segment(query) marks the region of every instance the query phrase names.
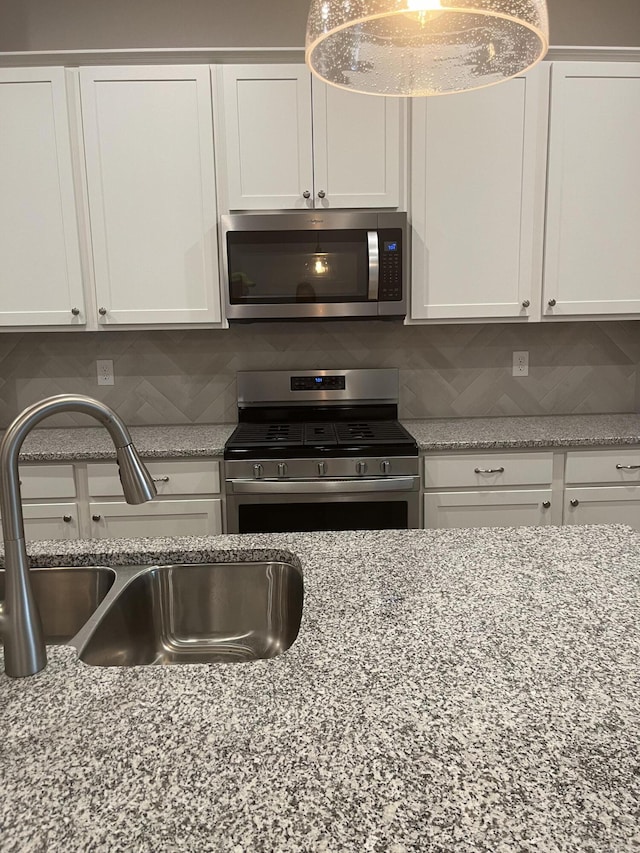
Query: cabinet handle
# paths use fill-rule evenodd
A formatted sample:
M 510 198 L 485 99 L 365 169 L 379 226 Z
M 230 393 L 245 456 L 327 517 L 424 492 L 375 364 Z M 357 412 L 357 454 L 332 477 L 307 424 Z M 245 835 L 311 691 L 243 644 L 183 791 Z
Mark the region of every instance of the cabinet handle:
M 573 499 L 570 501 L 570 505 L 575 508 L 576 507 L 578 507 L 580 502 L 578 499 Z
M 326 195 L 325 191 L 324 190 L 320 190 L 318 193 L 318 197 L 321 199 L 324 199 Z
M 527 299 L 522 302 L 522 307 L 526 309 L 530 307 L 530 300 Z
M 152 481 L 155 483 L 169 482 L 170 478 L 169 476 L 162 476 L 160 477 L 152 477 Z
M 100 307 L 98 312 L 101 316 L 105 316 L 107 313 L 107 309 L 103 307 Z
M 77 317 L 78 316 L 80 315 L 80 309 L 76 307 L 75 307 L 71 309 L 71 311 L 72 315 Z
M 96 514 L 92 515 L 92 520 L 95 522 L 97 522 L 101 520 L 101 515 L 94 515 Z
M 544 507 L 542 508 L 549 509 L 551 506 L 551 502 L 549 501 L 544 501 L 542 505 Z
M 548 302 L 548 306 L 552 308 L 556 306 L 557 302 L 557 300 L 555 299 L 550 299 Z
M 474 470 L 476 474 L 487 474 L 504 473 L 505 469 L 504 467 L 501 467 L 493 469 L 491 468 L 486 469 L 476 468 Z
M 64 515 L 63 517 L 63 521 L 66 523 L 70 523 L 72 520 L 72 516 L 68 515 Z
M 310 191 L 306 190 L 303 192 L 303 196 L 305 199 L 309 199 L 311 196 L 311 195 Z
M 617 464 L 616 467 L 617 470 L 636 470 L 640 469 L 640 465 L 625 465 Z

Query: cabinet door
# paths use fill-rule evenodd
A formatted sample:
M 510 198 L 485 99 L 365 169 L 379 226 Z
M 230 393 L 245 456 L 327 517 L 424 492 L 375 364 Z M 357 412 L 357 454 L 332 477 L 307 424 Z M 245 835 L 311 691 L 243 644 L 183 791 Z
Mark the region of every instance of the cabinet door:
M 78 503 L 73 502 L 66 503 L 52 503 L 34 504 L 23 506 L 23 515 L 26 541 L 41 540 L 60 540 L 77 539 L 79 535 L 78 519 L 79 511 Z
M 593 63 L 554 63 L 552 71 L 544 298 L 544 316 L 640 313 L 640 154 L 640 63 Z
M 450 492 L 426 493 L 424 501 L 424 528 L 499 527 L 534 526 L 552 524 L 551 510 L 552 490 L 504 490 L 469 492 Z
M 273 65 L 223 66 L 220 70 L 222 106 L 220 111 L 221 127 L 220 147 L 225 168 L 227 207 L 233 210 L 304 208 L 313 207 L 312 131 L 310 74 L 304 65 Z
M 80 70 L 83 123 L 97 299 L 101 324 L 128 323 L 195 323 L 220 321 L 211 93 L 208 67 L 142 67 L 86 68 Z
M 413 254 L 412 319 L 517 318 L 524 320 L 537 316 L 541 283 L 543 207 L 545 185 L 546 115 L 548 67 L 542 65 L 526 75 L 497 86 L 453 96 L 417 100 L 412 107 L 412 194 Z
M 154 501 L 138 506 L 133 506 L 123 502 L 90 502 L 89 507 L 91 518 L 91 538 L 177 537 L 184 536 L 207 536 L 221 534 L 222 528 L 221 499 L 216 499 L 204 500 L 178 500 Z
M 565 488 L 564 517 L 563 523 L 568 525 L 577 524 L 628 524 L 640 532 L 640 485 L 580 488 Z
M 400 195 L 400 159 L 401 115 L 399 99 L 356 94 L 326 84 L 313 77 L 312 85 L 315 207 L 339 208 L 398 207 Z
M 85 315 L 73 179 L 64 69 L 59 68 L 0 69 L 0 268 L 0 326 L 25 325 L 85 325 Z

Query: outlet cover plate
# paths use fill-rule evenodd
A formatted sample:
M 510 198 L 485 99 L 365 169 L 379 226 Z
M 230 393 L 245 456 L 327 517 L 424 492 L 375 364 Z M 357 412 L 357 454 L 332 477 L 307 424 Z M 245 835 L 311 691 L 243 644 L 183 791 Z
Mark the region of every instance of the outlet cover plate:
M 96 364 L 97 370 L 97 384 L 100 386 L 114 386 L 114 378 L 113 361 L 109 359 L 105 359 L 103 360 L 97 360 Z

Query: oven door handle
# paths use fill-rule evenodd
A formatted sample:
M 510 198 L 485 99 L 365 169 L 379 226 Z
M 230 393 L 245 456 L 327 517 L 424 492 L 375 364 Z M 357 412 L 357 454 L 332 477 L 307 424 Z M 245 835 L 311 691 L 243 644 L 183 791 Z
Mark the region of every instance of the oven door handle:
M 258 481 L 233 479 L 226 481 L 227 491 L 236 494 L 263 494 L 267 495 L 288 494 L 332 494 L 349 493 L 415 491 L 419 488 L 419 477 L 408 476 L 395 478 L 350 480 L 294 480 L 290 481 L 268 480 L 262 480 Z
M 378 231 L 367 231 L 368 255 L 369 272 L 368 287 L 368 301 L 377 301 L 379 294 L 379 252 Z

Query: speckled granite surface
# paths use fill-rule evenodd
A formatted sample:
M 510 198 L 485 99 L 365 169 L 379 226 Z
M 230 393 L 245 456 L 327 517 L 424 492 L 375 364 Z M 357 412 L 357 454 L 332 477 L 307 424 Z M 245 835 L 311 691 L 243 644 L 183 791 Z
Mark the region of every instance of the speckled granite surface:
M 217 425 L 201 425 L 138 427 L 130 427 L 132 439 L 141 455 L 147 458 L 195 457 L 204 456 L 222 456 L 225 442 L 235 427 L 234 423 Z M 77 460 L 115 458 L 113 444 L 107 431 L 100 427 L 37 429 L 28 435 L 23 446 L 21 457 L 23 461 L 44 461 Z
M 422 451 L 504 448 L 619 446 L 640 444 L 640 414 L 614 414 L 610 415 L 573 415 L 561 416 L 440 419 L 402 422 L 416 439 Z M 225 442 L 234 428 L 235 424 L 132 427 L 130 431 L 135 444 L 145 458 L 158 458 L 208 456 L 222 456 Z M 108 434 L 101 427 L 36 430 L 27 437 L 21 457 L 23 461 L 51 461 L 113 458 L 113 448 Z
M 403 421 L 404 425 L 416 439 L 422 451 L 504 448 L 532 448 L 541 447 L 558 448 L 596 446 L 640 445 L 640 414 L 604 414 L 600 415 L 584 415 L 440 419 L 421 421 Z
M 274 853 L 319 852 L 466 853 L 632 853 L 640 843 L 640 537 L 625 527 L 569 527 L 536 529 L 376 532 L 226 536 L 208 540 L 124 542 L 32 546 L 44 562 L 48 548 L 69 563 L 158 556 L 177 548 L 204 558 L 214 549 L 277 548 L 299 555 L 305 575 L 305 609 L 299 639 L 283 656 L 270 661 L 236 665 L 98 669 L 80 664 L 69 647 L 51 648 L 49 667 L 35 678 L 14 681 L 0 675 L 2 853 L 89 851 Z

